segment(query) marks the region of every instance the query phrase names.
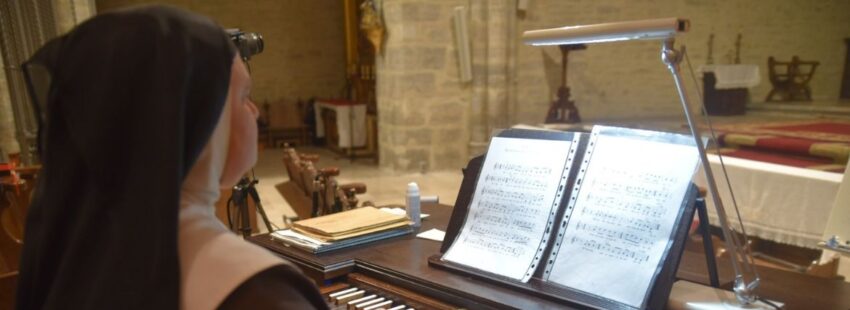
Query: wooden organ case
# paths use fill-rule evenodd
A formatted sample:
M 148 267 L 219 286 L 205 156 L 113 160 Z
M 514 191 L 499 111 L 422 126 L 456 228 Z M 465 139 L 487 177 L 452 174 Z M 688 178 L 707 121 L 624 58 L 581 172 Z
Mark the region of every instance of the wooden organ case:
M 318 255 L 284 245 L 267 234 L 252 236 L 250 241 L 274 252 L 298 265 L 306 275 L 316 281 L 325 295 L 343 292 L 328 299 L 331 309 L 365 309 L 390 300 L 393 306 L 383 305 L 370 309 L 391 309 L 404 305 L 403 309 L 531 309 L 568 307 L 558 301 L 527 294 L 493 282 L 476 280 L 465 275 L 429 266 L 429 257 L 442 252 L 440 242 L 418 238 L 413 235 L 390 239 L 355 247 Z M 455 231 L 462 222 L 465 212 L 452 212 L 464 208 L 435 204 L 422 204 L 422 212 L 431 215 L 421 223 L 420 232 L 434 228 L 444 231 Z M 464 178 L 456 204 L 468 204 L 475 184 L 475 179 L 481 164 L 481 158 L 476 158 L 464 172 Z M 347 303 L 372 296 L 371 300 L 384 298 L 377 302 L 359 307 Z
M 412 234 L 318 255 L 284 245 L 267 234 L 252 236 L 249 241 L 266 248 L 299 266 L 306 275 L 314 280 L 328 299 L 330 309 L 522 309 L 583 308 L 583 306 L 548 297 L 544 294 L 530 294 L 496 281 L 487 281 L 475 276 L 434 267 L 429 264 L 429 258 L 446 251 L 448 244 L 419 238 Z M 760 296 L 785 303 L 785 309 L 826 309 L 850 307 L 850 285 L 840 279 L 824 279 L 783 270 L 762 268 Z M 422 224 L 419 232 L 435 228 L 455 236 L 466 215 L 466 209 L 460 206 L 469 204 L 482 160 L 480 157 L 472 160 L 464 172 L 464 179 L 454 208 L 448 205 L 422 204 L 422 212 L 430 215 Z M 676 279 L 711 285 L 704 253 L 684 250 L 677 272 Z M 717 263 L 720 288 L 730 290 L 735 276 L 727 257 L 719 257 Z

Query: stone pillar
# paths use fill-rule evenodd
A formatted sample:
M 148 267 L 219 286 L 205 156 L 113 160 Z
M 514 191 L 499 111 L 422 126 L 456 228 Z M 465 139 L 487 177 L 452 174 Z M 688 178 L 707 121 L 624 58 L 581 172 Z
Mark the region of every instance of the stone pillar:
M 488 14 L 487 6 L 488 0 L 472 0 L 470 3 L 470 19 L 469 26 L 472 60 L 472 93 L 470 105 L 469 129 L 470 133 L 469 150 L 471 156 L 476 156 L 484 152 L 487 146 L 489 134 L 490 134 L 488 125 L 487 102 L 488 97 L 487 92 L 488 36 L 488 24 L 487 20 Z
M 53 4 L 55 19 L 56 31 L 60 34 L 66 33 L 78 24 L 95 15 L 96 13 L 96 8 L 94 0 L 53 0 Z
M 467 2 L 462 0 L 440 1 L 418 0 L 384 0 L 383 7 L 387 36 L 383 53 L 377 57 L 377 95 L 380 163 L 381 167 L 404 171 L 421 171 L 435 169 L 449 169 L 462 167 L 466 161 L 468 136 L 466 126 L 469 87 L 459 81 L 457 59 L 452 32 L 452 9 Z
M 16 139 L 15 123 L 12 109 L 9 89 L 6 74 L 6 70 L 0 70 L 0 161 L 5 161 L 4 156 L 8 154 L 17 153 L 20 151 L 19 145 Z M 3 64 L 2 52 L 0 54 L 0 64 Z
M 514 75 L 514 65 L 516 38 L 513 34 L 515 30 L 515 0 L 472 0 L 470 4 L 471 8 L 470 38 L 474 38 L 472 43 L 473 73 L 473 82 L 472 101 L 470 115 L 470 129 L 471 139 L 469 145 L 471 157 L 485 152 L 490 136 L 494 130 L 506 128 L 511 125 L 511 117 L 513 104 L 511 103 Z
M 506 94 L 508 77 L 507 72 L 508 62 L 507 53 L 509 46 L 512 42 L 508 42 L 507 16 L 508 12 L 507 0 L 487 1 L 487 55 L 486 59 L 487 63 L 486 67 L 487 91 L 487 104 L 488 130 L 491 131 L 509 126 L 507 119 L 508 107 Z

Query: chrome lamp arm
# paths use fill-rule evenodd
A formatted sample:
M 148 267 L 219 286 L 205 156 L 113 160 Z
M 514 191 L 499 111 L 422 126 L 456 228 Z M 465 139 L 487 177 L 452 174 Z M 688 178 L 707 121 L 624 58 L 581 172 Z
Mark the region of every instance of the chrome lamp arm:
M 732 232 L 728 223 L 726 211 L 721 199 L 711 166 L 708 160 L 706 151 L 701 132 L 694 119 L 692 108 L 689 98 L 684 86 L 680 70 L 680 66 L 685 50 L 684 46 L 679 50 L 674 49 L 674 38 L 668 38 L 662 42 L 661 58 L 670 71 L 675 83 L 689 128 L 695 140 L 708 187 L 708 191 L 716 208 L 721 228 L 725 239 L 730 242 L 733 248 L 731 260 L 736 276 L 733 288 L 737 299 L 740 303 L 747 305 L 756 302 L 757 296 L 755 292 L 759 284 L 760 280 L 754 269 L 750 253 Z M 753 273 L 754 277 L 752 281 L 748 283 L 744 276 L 744 272 Z

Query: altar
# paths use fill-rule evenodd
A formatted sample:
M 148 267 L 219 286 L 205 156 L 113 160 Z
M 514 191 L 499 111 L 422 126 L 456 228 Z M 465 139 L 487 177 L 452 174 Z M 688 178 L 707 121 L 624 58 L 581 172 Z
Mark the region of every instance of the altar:
M 759 67 L 756 65 L 749 65 L 735 64 L 733 65 L 707 65 L 700 68 L 703 76 L 703 99 L 706 112 L 710 115 L 743 115 L 746 109 L 746 105 L 749 95 L 748 89 L 757 86 L 760 82 Z
M 723 160 L 728 174 L 747 234 L 769 240 L 814 249 L 821 240 L 842 178 L 842 173 L 828 172 L 725 156 Z M 722 170 L 718 155 L 709 154 L 708 157 L 717 180 L 720 194 L 732 227 L 738 227 L 731 195 L 722 176 Z M 718 222 L 713 203 L 708 196 L 710 219 L 715 226 Z M 695 181 L 697 185 L 705 187 L 704 173 L 700 171 L 695 174 Z
M 316 136 L 320 138 L 327 137 L 328 144 L 332 147 L 341 149 L 366 146 L 367 139 L 366 120 L 366 112 L 367 108 L 366 104 L 345 100 L 316 100 L 314 110 L 316 122 Z

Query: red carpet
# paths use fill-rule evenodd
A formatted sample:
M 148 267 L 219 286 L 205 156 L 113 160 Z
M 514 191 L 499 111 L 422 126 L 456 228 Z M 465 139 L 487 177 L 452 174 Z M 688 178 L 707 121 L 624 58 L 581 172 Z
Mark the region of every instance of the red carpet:
M 850 121 L 840 120 L 821 119 L 817 120 L 780 122 L 753 124 L 727 124 L 715 126 L 715 130 L 720 133 L 719 138 L 723 147 L 728 148 L 723 151 L 724 155 L 785 165 L 829 171 L 843 172 L 850 155 Z
M 775 122 L 767 123 L 762 123 L 726 124 L 714 126 L 715 130 L 727 133 L 735 133 L 751 135 L 766 135 L 817 140 L 821 141 L 840 142 L 850 143 L 850 121 L 846 120 L 820 119 L 813 120 Z
M 834 134 L 841 141 L 850 142 L 850 140 L 840 137 L 850 137 L 850 123 L 832 122 L 817 122 L 813 123 L 797 125 L 775 126 L 762 127 L 766 129 L 788 132 L 801 132 L 825 134 Z
M 800 156 L 760 151 L 744 148 L 738 149 L 725 149 L 721 151 L 724 156 L 728 156 L 752 160 L 783 165 L 796 167 L 813 169 L 840 173 L 844 171 L 845 166 L 834 164 L 832 160 Z

